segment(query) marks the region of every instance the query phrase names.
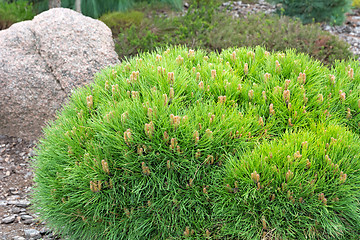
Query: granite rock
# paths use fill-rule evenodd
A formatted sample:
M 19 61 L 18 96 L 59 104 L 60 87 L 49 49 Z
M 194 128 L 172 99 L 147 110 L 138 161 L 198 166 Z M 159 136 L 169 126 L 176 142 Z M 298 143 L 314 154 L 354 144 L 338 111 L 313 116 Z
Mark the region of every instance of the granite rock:
M 85 16 L 72 10 L 63 8 L 54 8 L 35 16 L 33 20 L 16 23 L 8 29 L 0 31 L 0 135 L 14 136 L 23 138 L 27 140 L 33 140 L 41 136 L 41 130 L 46 121 L 54 119 L 55 112 L 60 109 L 73 89 L 91 82 L 95 73 L 107 66 L 119 63 L 118 57 L 115 51 L 111 30 L 102 22 Z

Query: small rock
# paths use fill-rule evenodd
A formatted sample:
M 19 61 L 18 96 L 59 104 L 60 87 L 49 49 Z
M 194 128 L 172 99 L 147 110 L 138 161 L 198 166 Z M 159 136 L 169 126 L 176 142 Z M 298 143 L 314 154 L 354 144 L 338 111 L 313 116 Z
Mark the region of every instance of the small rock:
M 43 227 L 40 231 L 41 235 L 46 235 L 50 233 L 51 231 L 49 228 L 45 227 Z
M 348 26 L 345 26 L 343 30 L 345 33 L 351 33 L 352 32 L 352 28 Z
M 7 201 L 1 200 L 0 202 L 0 206 L 5 206 L 9 203 Z
M 189 3 L 185 2 L 184 5 L 185 8 L 189 8 Z
M 12 165 L 11 167 L 10 165 L 9 171 L 12 173 L 16 173 L 16 167 Z
M 7 200 L 12 203 L 8 203 L 11 204 L 13 205 L 13 204 L 16 200 L 20 199 L 20 196 L 18 195 L 12 195 L 7 198 Z
M 33 219 L 33 217 L 29 215 L 22 215 L 21 218 L 23 220 Z
M 324 29 L 326 31 L 331 31 L 331 26 L 328 25 L 324 26 L 323 30 Z
M 15 207 L 11 209 L 11 212 L 17 214 L 21 212 L 21 209 L 17 207 Z
M 10 171 L 6 171 L 5 175 L 8 176 L 10 176 L 11 172 Z
M 32 176 L 32 172 L 27 172 L 24 177 L 25 179 L 31 177 Z
M 41 236 L 40 231 L 39 231 L 35 229 L 26 229 L 24 230 L 25 236 L 25 238 L 30 238 L 37 239 L 41 238 Z
M 26 207 L 24 208 L 28 207 L 31 203 L 29 201 L 25 200 L 20 200 L 16 201 L 9 201 L 8 204 L 10 205 L 14 205 L 18 207 Z
M 239 14 L 235 12 L 234 14 L 233 12 L 233 18 L 239 18 Z
M 2 223 L 4 224 L 8 224 L 14 222 L 16 217 L 16 215 L 13 215 L 2 219 Z
M 28 225 L 32 224 L 34 221 L 34 219 L 26 219 L 28 220 L 23 220 L 22 223 Z
M 27 207 L 31 204 L 30 201 L 24 200 L 20 200 L 16 205 L 16 206 L 21 207 Z
M 14 235 L 13 240 L 25 240 L 25 238 L 20 236 L 15 236 Z
M 360 31 L 360 27 L 356 27 L 355 29 L 354 27 L 354 32 L 357 33 L 359 33 Z

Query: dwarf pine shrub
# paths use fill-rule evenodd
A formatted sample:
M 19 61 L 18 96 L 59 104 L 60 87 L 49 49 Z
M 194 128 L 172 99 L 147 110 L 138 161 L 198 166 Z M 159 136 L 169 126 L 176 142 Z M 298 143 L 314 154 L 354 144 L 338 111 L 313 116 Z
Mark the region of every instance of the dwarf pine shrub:
M 40 141 L 34 163 L 35 170 L 33 204 L 40 217 L 61 234 L 71 239 L 328 239 L 355 239 L 360 233 L 359 173 L 360 149 L 360 71 L 357 62 L 343 62 L 330 69 L 304 55 L 291 51 L 270 53 L 259 47 L 255 49 L 245 48 L 225 50 L 219 54 L 191 50 L 181 47 L 145 54 L 104 70 L 96 76 L 95 83 L 74 92 L 69 102 L 55 120 L 45 130 L 45 135 Z
M 314 124 L 307 130 L 302 130 L 296 133 L 287 132 L 280 140 L 262 143 L 257 149 L 240 154 L 234 158 L 230 158 L 226 165 L 224 175 L 226 186 L 216 199 L 217 203 L 213 214 L 224 222 L 223 232 L 228 236 L 239 236 L 243 239 L 254 239 L 262 237 L 268 239 L 352 239 L 359 234 L 360 227 L 359 204 L 359 176 L 358 172 L 360 167 L 360 148 L 358 136 L 356 136 L 342 127 L 332 125 L 327 127 Z

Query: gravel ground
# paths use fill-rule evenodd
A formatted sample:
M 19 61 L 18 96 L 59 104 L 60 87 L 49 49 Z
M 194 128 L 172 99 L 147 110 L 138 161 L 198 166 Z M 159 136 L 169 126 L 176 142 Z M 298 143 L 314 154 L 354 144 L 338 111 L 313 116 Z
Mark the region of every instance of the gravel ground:
M 32 149 L 35 145 L 35 142 L 26 141 L 20 138 L 13 138 L 0 135 L 0 240 L 44 239 L 59 239 L 46 227 L 44 223 L 38 221 L 36 213 L 32 212 L 30 209 L 29 193 L 31 193 L 32 185 L 33 185 L 32 178 L 33 176 L 30 165 L 31 160 L 29 158 L 33 153 Z

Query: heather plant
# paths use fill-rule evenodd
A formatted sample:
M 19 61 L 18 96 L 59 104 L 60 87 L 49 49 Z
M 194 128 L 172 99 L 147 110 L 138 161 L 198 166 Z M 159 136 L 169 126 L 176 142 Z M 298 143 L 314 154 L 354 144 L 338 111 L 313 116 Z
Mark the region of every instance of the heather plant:
M 279 13 L 299 18 L 305 23 L 318 22 L 325 22 L 337 25 L 341 25 L 346 19 L 345 14 L 350 11 L 352 0 L 315 0 L 317 1 L 309 0 L 302 1 L 294 0 L 267 0 L 270 2 L 280 4 L 281 8 L 277 9 Z
M 340 62 L 330 69 L 302 54 L 297 54 L 292 50 L 271 53 L 260 47 L 223 50 L 221 54 L 176 47 L 171 49 L 142 54 L 103 71 L 97 75 L 94 84 L 75 91 L 59 116 L 44 129 L 45 134 L 38 145 L 34 162 L 35 180 L 33 206 L 43 220 L 65 237 L 73 239 L 259 239 L 263 237 L 278 239 L 302 239 L 307 238 L 348 239 L 355 238 L 360 234 L 359 223 L 359 180 L 360 79 L 358 62 Z

